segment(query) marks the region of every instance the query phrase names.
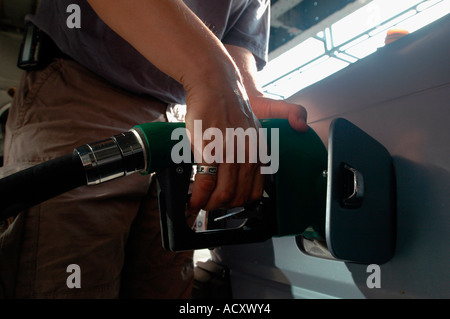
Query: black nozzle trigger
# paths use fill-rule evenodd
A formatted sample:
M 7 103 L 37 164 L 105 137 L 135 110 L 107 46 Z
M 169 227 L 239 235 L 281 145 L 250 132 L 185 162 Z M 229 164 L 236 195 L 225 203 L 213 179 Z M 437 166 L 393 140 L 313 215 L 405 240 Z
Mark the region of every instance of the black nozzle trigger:
M 211 248 L 227 245 L 260 242 L 271 238 L 274 233 L 274 223 L 275 214 L 273 202 L 267 198 L 261 199 L 257 218 L 251 218 L 251 222 L 240 227 L 231 229 L 216 229 L 208 231 L 196 232 L 187 222 L 186 217 L 187 205 L 189 197 L 189 186 L 191 182 L 192 170 L 192 164 L 181 163 L 157 172 L 156 176 L 158 184 L 158 194 L 161 228 L 163 247 L 168 250 L 177 251 Z

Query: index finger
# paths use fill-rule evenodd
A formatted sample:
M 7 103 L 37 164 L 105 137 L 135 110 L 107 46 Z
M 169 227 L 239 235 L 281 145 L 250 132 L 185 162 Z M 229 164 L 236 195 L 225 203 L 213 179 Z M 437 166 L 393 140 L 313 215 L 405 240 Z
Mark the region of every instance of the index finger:
M 203 208 L 208 202 L 210 197 L 216 186 L 217 182 L 217 176 L 218 166 L 206 165 L 197 165 L 197 171 L 194 182 L 192 188 L 192 194 L 189 203 L 189 210 L 192 212 L 196 212 Z

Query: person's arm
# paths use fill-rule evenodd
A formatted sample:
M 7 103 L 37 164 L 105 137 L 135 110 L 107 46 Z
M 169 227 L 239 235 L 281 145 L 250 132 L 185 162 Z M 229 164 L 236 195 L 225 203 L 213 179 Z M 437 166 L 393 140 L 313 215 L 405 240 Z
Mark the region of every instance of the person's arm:
M 192 11 L 180 0 L 87 0 L 93 9 L 106 24 L 128 42 L 155 66 L 182 84 L 186 91 L 187 112 L 186 117 L 186 128 L 193 134 L 194 120 L 202 120 L 203 130 L 212 127 L 220 129 L 225 139 L 226 128 L 257 128 L 260 124 L 245 99 L 246 95 L 238 69 L 223 45 Z M 201 208 L 208 210 L 235 207 L 260 197 L 262 193 L 264 177 L 260 173 L 258 163 L 233 164 L 223 163 L 214 163 L 218 168 L 218 175 L 197 175 L 193 187 L 191 199 L 189 204 L 192 211 L 197 211 Z M 198 155 L 200 150 L 194 150 L 197 162 L 203 162 Z M 224 140 L 223 154 L 226 154 L 226 144 Z M 204 148 L 208 141 L 203 141 Z M 241 151 L 248 152 L 248 148 Z
M 238 67 L 241 73 L 246 91 L 247 91 L 252 109 L 255 114 L 259 119 L 278 118 L 288 119 L 291 127 L 298 131 L 305 131 L 307 128 L 306 121 L 307 117 L 307 113 L 304 107 L 281 100 L 276 100 L 268 98 L 262 93 L 255 80 L 255 75 L 257 71 L 256 61 L 252 52 L 242 47 L 231 45 L 225 45 L 227 50 L 234 60 Z
M 212 73 L 210 68 L 216 68 L 220 65 L 225 70 L 230 68 L 229 56 L 219 40 L 209 31 L 195 14 L 190 11 L 182 1 L 176 0 L 135 0 L 131 1 L 123 0 L 88 0 L 88 2 L 102 20 L 112 29 L 128 42 L 148 60 L 164 72 L 182 84 L 199 81 L 205 76 Z M 219 72 L 224 71 L 215 69 Z

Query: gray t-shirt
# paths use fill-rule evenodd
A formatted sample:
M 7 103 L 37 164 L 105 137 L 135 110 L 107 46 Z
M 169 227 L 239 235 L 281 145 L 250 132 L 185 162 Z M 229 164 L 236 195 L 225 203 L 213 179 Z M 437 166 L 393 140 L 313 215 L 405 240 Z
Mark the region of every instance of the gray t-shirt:
M 185 103 L 185 92 L 182 86 L 177 82 L 157 69 L 129 44 L 103 23 L 85 0 L 41 0 L 37 15 L 27 18 L 48 34 L 62 51 L 89 69 L 112 83 L 136 94 L 143 95 L 150 95 L 168 103 Z M 243 47 L 251 51 L 255 57 L 260 70 L 267 61 L 269 30 L 269 0 L 183 0 L 224 44 L 229 44 Z M 67 9 L 70 4 L 77 4 L 80 8 L 81 28 L 69 28 L 66 21 L 73 11 Z

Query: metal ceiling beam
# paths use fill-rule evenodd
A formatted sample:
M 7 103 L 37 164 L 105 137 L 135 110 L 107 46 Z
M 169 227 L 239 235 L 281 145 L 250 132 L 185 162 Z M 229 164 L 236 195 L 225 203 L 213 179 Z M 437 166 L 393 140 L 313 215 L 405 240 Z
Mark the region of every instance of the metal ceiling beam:
M 286 27 L 278 18 L 290 10 L 291 10 L 297 5 L 303 1 L 304 0 L 278 0 L 277 2 L 272 5 L 271 6 L 271 25 L 275 27 Z
M 332 14 L 316 24 L 310 28 L 306 30 L 301 32 L 285 44 L 277 48 L 268 54 L 270 60 L 293 48 L 310 37 L 315 35 L 319 32 L 330 26 L 341 19 L 364 6 L 373 1 L 374 0 L 357 0 L 357 1 L 350 3 L 342 9 Z M 285 3 L 284 5 L 288 5 L 285 2 L 294 3 L 298 4 L 302 0 L 278 0 L 273 6 L 273 7 L 280 2 Z M 275 26 L 272 21 L 271 25 Z M 291 26 L 286 28 L 292 28 Z

